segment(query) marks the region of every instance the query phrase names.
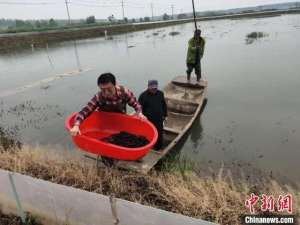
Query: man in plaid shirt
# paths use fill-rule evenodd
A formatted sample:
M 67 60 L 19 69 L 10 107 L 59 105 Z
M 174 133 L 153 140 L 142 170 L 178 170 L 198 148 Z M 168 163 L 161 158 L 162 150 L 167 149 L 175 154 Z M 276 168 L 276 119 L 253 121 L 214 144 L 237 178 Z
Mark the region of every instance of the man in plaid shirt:
M 141 119 L 146 119 L 146 117 L 142 114 L 142 110 L 141 106 L 136 99 L 132 92 L 126 88 L 122 86 L 116 85 L 116 80 L 114 75 L 110 73 L 104 73 L 99 76 L 97 83 L 101 91 L 97 93 L 80 112 L 76 115 L 75 119 L 75 123 L 73 127 L 70 132 L 74 136 L 80 133 L 79 127 L 83 120 L 87 118 L 93 111 L 98 110 L 110 112 L 126 113 L 126 106 L 127 104 L 135 109 L 137 118 L 138 117 Z

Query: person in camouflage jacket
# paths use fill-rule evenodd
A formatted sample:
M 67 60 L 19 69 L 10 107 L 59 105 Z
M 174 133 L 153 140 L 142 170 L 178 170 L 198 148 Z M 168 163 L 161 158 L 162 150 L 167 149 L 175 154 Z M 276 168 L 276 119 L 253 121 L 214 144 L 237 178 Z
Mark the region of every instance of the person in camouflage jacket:
M 202 36 L 201 38 L 201 30 L 197 29 L 196 31 L 195 29 L 194 37 L 189 40 L 188 45 L 187 57 L 186 61 L 187 65 L 187 79 L 189 83 L 190 81 L 192 70 L 195 69 L 195 73 L 197 78 L 197 82 L 200 82 L 201 76 L 201 60 L 203 56 L 204 52 L 205 44 L 205 40 Z

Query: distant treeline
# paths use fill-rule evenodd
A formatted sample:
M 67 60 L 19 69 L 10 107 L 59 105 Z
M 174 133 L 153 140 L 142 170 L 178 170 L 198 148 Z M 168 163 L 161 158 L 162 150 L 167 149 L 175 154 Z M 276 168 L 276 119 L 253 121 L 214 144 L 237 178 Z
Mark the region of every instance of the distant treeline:
M 0 19 L 0 32 L 5 33 L 29 32 L 32 31 L 42 31 L 56 29 L 70 27 L 74 27 L 87 25 L 91 24 L 96 23 L 95 19 L 93 16 L 89 17 L 85 20 L 84 19 L 80 20 L 73 20 L 69 22 L 68 20 L 56 20 L 52 18 L 48 20 L 22 20 L 18 19 L 14 20 L 10 19 Z
M 94 17 L 96 16 L 89 16 L 85 19 L 75 20 L 67 21 L 69 20 L 57 20 L 53 19 L 45 20 L 26 20 L 0 19 L 0 33 L 14 33 L 23 32 L 44 31 L 65 29 L 72 28 L 81 28 L 95 26 L 99 26 L 119 24 L 123 24 L 143 22 L 162 21 L 184 19 L 188 19 L 193 18 L 193 13 L 182 13 L 174 15 L 169 15 L 165 12 L 162 16 L 134 18 L 131 19 L 125 18 L 121 20 L 114 17 L 114 15 L 111 15 L 106 19 L 99 20 Z M 287 3 L 270 5 L 253 7 L 233 9 L 213 11 L 209 11 L 197 12 L 196 15 L 198 17 L 204 17 L 219 16 L 239 14 L 260 12 L 264 12 L 280 10 L 300 9 L 300 2 L 296 2 L 292 3 Z
M 81 28 L 85 27 L 106 25 L 123 24 L 142 22 L 150 22 L 155 20 L 149 17 L 142 17 L 138 19 L 132 18 L 134 19 L 129 19 L 125 17 L 124 20 L 119 20 L 115 19 L 114 15 L 110 15 L 106 20 L 97 20 L 94 16 L 90 16 L 85 19 L 75 20 L 67 21 L 69 20 L 57 20 L 53 19 L 45 20 L 22 20 L 18 19 L 14 20 L 10 19 L 0 19 L 0 33 L 14 33 L 23 32 L 42 31 L 62 29 L 71 28 Z M 161 20 L 182 19 L 190 18 L 185 14 L 180 14 L 173 17 L 165 13 L 158 20 L 158 16 L 155 21 Z

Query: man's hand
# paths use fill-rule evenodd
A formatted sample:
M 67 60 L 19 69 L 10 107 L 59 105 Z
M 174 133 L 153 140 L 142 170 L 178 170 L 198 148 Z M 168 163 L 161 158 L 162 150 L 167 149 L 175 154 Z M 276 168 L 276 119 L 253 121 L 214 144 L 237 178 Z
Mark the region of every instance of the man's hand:
M 143 120 L 147 120 L 147 117 L 142 114 L 144 113 L 140 112 L 138 113 L 136 113 L 135 116 L 136 116 L 140 119 Z
M 164 117 L 163 120 L 163 125 L 165 126 L 166 123 L 168 119 L 168 117 Z
M 77 136 L 75 135 L 81 134 L 80 130 L 78 125 L 75 125 L 71 128 L 70 133 L 72 136 Z

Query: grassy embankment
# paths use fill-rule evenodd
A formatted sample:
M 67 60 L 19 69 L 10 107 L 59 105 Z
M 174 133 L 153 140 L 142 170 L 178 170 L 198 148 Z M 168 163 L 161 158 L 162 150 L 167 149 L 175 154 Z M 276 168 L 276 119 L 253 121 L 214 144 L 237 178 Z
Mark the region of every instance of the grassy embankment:
M 113 168 L 96 168 L 95 164 L 85 160 L 68 155 L 55 154 L 39 147 L 35 148 L 24 146 L 19 150 L 5 150 L 0 151 L 0 168 L 3 169 L 16 172 L 60 184 L 70 186 L 92 192 L 109 195 L 150 206 L 173 212 L 222 224 L 240 224 L 240 215 L 248 213 L 244 205 L 245 200 L 253 193 L 259 195 L 264 194 L 276 196 L 283 194 L 289 193 L 293 195 L 293 203 L 294 213 L 299 219 L 300 213 L 300 188 L 286 185 L 281 185 L 275 180 L 269 178 L 260 183 L 252 183 L 245 179 L 234 180 L 229 171 L 220 170 L 219 174 L 214 177 L 203 177 L 194 172 L 189 166 L 185 166 L 183 170 L 177 170 L 175 166 L 168 166 L 169 170 L 153 171 L 147 175 L 143 175 L 131 172 L 118 170 Z

